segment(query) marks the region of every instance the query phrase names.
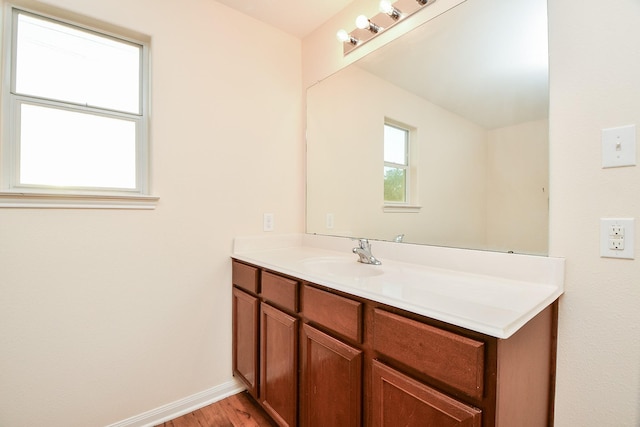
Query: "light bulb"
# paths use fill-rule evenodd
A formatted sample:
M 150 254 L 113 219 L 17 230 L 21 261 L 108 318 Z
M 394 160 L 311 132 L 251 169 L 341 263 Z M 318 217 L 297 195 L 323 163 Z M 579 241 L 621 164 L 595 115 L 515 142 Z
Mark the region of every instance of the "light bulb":
M 362 29 L 366 29 L 373 33 L 377 33 L 383 29 L 377 25 L 369 20 L 365 15 L 361 15 L 356 18 L 356 24 L 357 28 Z
M 356 27 L 360 29 L 368 29 L 370 26 L 370 22 L 368 18 L 364 15 L 361 15 L 356 18 L 355 24 L 356 22 Z
M 340 29 L 336 34 L 337 39 L 342 42 L 346 42 L 350 40 L 350 37 L 346 30 L 342 29 Z
M 401 17 L 401 11 L 396 8 L 395 8 L 389 0 L 382 0 L 379 5 L 379 10 L 383 13 L 389 15 L 392 19 L 397 20 Z
M 394 9 L 390 1 L 386 0 L 381 0 L 379 6 L 379 10 L 383 13 L 390 14 Z
M 345 31 L 343 28 L 336 33 L 336 38 L 340 41 L 344 43 L 347 42 L 355 46 L 359 43 L 359 40 Z

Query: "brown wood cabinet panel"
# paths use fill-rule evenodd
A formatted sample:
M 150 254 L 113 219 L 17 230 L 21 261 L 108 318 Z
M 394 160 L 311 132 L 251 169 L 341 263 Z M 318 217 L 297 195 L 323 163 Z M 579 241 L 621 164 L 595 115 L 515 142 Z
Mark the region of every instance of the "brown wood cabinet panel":
M 232 281 L 234 285 L 256 294 L 259 292 L 259 272 L 258 268 L 244 264 L 234 260 L 232 263 Z
M 484 351 L 484 343 L 382 310 L 376 309 L 374 313 L 374 322 L 373 345 L 375 350 L 397 361 L 413 368 L 435 379 L 443 382 L 474 398 L 481 399 L 483 395 Z
M 245 383 L 248 391 L 254 398 L 258 398 L 258 330 L 259 300 L 256 298 L 236 288 L 233 288 L 233 303 L 232 307 L 233 313 L 233 371 L 235 375 Z
M 501 426 L 517 425 L 519 427 L 544 427 L 553 425 L 551 400 L 553 383 L 552 375 L 553 369 L 552 355 L 555 354 L 553 337 L 551 331 L 556 329 L 553 307 L 548 307 L 507 340 L 501 340 L 498 345 L 498 373 L 499 385 L 497 419 L 496 425 Z
M 290 279 L 267 272 L 263 272 L 261 282 L 261 295 L 264 299 L 292 312 L 298 312 L 298 282 Z
M 362 303 L 337 295 L 309 286 L 303 286 L 302 311 L 305 317 L 310 321 L 323 326 L 336 333 L 348 339 L 361 343 L 362 339 Z
M 352 347 L 304 323 L 302 327 L 302 354 L 301 425 L 305 427 L 324 427 L 328 426 L 357 427 L 361 425 L 362 400 L 362 351 Z
M 372 426 L 377 427 L 393 427 L 397 426 L 410 427 L 481 427 L 481 411 L 449 397 L 373 359 L 372 374 L 373 378 L 372 387 Z
M 280 426 L 296 426 L 297 418 L 297 380 L 298 370 L 297 365 L 298 353 L 297 348 L 298 340 L 298 319 L 262 302 L 260 319 L 261 327 L 261 340 L 260 365 L 261 371 L 260 400 L 264 408 Z

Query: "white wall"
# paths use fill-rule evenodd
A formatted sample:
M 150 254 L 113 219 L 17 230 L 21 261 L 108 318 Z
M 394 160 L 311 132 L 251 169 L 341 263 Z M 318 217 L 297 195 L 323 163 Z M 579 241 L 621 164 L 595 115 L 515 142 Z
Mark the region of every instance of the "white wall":
M 560 427 L 585 426 L 636 427 L 640 425 L 640 250 L 640 166 L 601 170 L 600 133 L 602 128 L 640 123 L 640 2 L 633 0 L 611 2 L 564 0 L 549 2 L 551 83 L 550 144 L 550 255 L 566 257 L 566 294 L 561 298 L 556 409 L 556 425 Z M 633 217 L 636 221 L 636 259 L 632 261 L 599 258 L 599 219 L 603 217 Z
M 638 427 L 640 421 L 640 252 L 632 262 L 599 258 L 599 217 L 633 217 L 640 223 L 640 166 L 602 171 L 600 164 L 600 132 L 602 128 L 634 123 L 640 126 L 640 38 L 640 2 L 632 0 L 603 3 L 595 0 L 549 1 L 551 78 L 550 145 L 550 200 L 549 255 L 566 258 L 566 293 L 560 299 L 557 385 L 555 412 L 557 427 Z M 371 13 L 362 4 L 372 8 L 375 0 L 358 0 L 351 4 L 347 12 L 330 21 L 303 41 L 303 81 L 308 85 L 327 76 L 354 58 L 344 60 L 333 36 L 340 27 L 351 28 L 352 19 L 360 13 Z M 447 7 L 454 0 L 440 0 L 429 7 Z M 636 248 L 640 248 L 640 230 L 635 237 Z
M 152 56 L 152 192 L 161 198 L 155 211 L 0 209 L 0 426 L 94 426 L 110 424 L 231 381 L 231 276 L 230 257 L 233 236 L 262 233 L 262 212 L 274 212 L 276 232 L 303 231 L 304 190 L 303 149 L 301 142 L 301 41 L 209 0 L 48 0 L 53 5 L 151 36 Z

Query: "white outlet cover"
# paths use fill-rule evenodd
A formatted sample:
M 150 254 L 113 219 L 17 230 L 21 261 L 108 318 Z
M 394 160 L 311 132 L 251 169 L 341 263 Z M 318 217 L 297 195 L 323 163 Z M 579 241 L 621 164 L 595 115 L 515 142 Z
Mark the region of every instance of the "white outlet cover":
M 634 245 L 635 235 L 634 218 L 601 218 L 600 223 L 600 257 L 624 259 L 634 259 Z M 624 233 L 624 250 L 609 249 L 609 243 L 612 238 L 611 235 L 611 230 L 614 225 L 619 225 L 623 227 Z
M 334 220 L 334 214 L 332 213 L 327 213 L 326 216 L 326 228 L 329 229 L 333 229 L 335 221 Z
M 274 214 L 272 213 L 264 213 L 263 216 L 263 231 L 268 232 L 270 232 L 274 230 Z
M 627 126 L 603 129 L 602 132 L 602 168 L 608 168 L 630 166 L 636 165 L 636 125 L 629 125 Z

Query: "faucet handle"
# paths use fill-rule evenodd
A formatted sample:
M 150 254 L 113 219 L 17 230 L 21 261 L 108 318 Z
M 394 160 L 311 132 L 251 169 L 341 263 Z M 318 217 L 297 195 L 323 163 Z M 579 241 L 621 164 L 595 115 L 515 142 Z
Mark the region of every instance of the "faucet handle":
M 368 239 L 364 238 L 360 239 L 359 240 L 359 245 L 361 249 L 366 250 L 370 250 L 370 246 L 371 247 L 369 242 Z

